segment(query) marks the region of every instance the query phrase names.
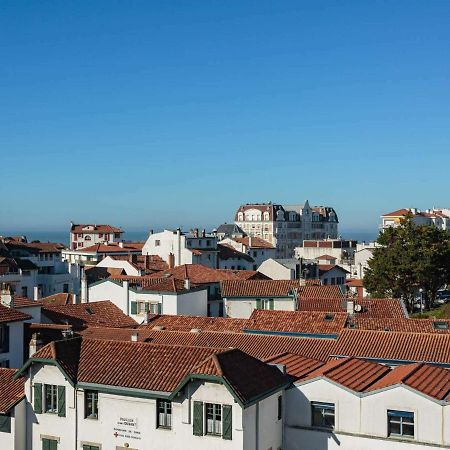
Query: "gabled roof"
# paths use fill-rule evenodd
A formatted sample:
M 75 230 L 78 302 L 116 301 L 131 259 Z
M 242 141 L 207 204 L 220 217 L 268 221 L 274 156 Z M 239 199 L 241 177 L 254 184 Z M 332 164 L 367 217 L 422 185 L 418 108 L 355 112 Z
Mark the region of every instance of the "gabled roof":
M 258 237 L 252 237 L 246 236 L 244 237 L 237 237 L 233 238 L 233 240 L 246 246 L 246 247 L 253 248 L 259 248 L 274 249 L 275 247 L 269 242 Z
M 323 362 L 315 359 L 307 358 L 303 356 L 291 353 L 285 352 L 269 358 L 264 361 L 269 364 L 283 365 L 286 369 L 286 373 L 292 377 L 296 380 L 303 378 L 311 372 L 326 364 Z
M 67 340 L 52 342 L 37 352 L 20 371 L 24 371 L 33 361 L 55 363 L 68 375 L 73 384 L 84 386 L 93 385 L 137 390 L 158 396 L 173 396 L 187 383 L 192 379 L 209 377 L 223 383 L 241 405 L 245 406 L 257 398 L 271 393 L 287 386 L 288 380 L 278 369 L 270 366 L 236 349 L 227 349 L 162 345 L 134 342 L 97 340 L 82 338 L 76 338 Z
M 394 318 L 378 317 L 380 318 L 362 317 L 355 315 L 353 318 L 353 324 L 355 328 L 363 330 L 393 331 L 406 332 L 427 333 L 450 334 L 450 319 L 428 319 Z
M 89 233 L 93 234 L 106 233 L 123 233 L 123 229 L 105 224 L 94 225 L 92 224 L 73 224 L 71 227 L 71 233 Z M 87 227 L 93 227 L 93 230 L 86 230 Z
M 402 384 L 410 387 L 424 394 L 439 400 L 443 400 L 450 401 L 450 373 L 449 369 L 422 363 L 416 363 L 395 367 L 390 373 L 371 386 L 370 390 L 375 390 L 385 388 L 394 385 Z
M 102 326 L 106 327 L 131 328 L 135 327 L 137 323 L 109 300 L 77 304 L 71 304 L 62 306 L 50 305 L 48 304 L 42 307 L 42 314 L 56 324 L 70 324 L 74 330 L 84 329 L 88 326 Z
M 381 217 L 401 217 L 405 216 L 410 213 L 410 210 L 405 208 L 403 208 L 398 210 L 382 215 L 384 216 Z
M 13 301 L 13 308 L 18 308 L 18 309 L 30 307 L 42 307 L 42 300 L 33 300 L 26 297 L 20 297 L 14 296 Z
M 70 293 L 59 293 L 44 297 L 39 300 L 45 305 L 64 306 L 66 305 L 75 303 L 75 295 Z
M 391 371 L 388 366 L 360 359 L 352 358 L 342 358 L 344 359 L 331 360 L 317 369 L 308 374 L 305 380 L 309 380 L 318 377 L 324 377 L 350 389 L 354 391 L 361 392 L 365 391 L 382 377 Z
M 236 259 L 241 259 L 250 262 L 254 262 L 254 259 L 246 253 L 240 252 L 230 245 L 226 244 L 217 244 L 217 247 L 219 251 L 219 257 L 221 260 Z
M 14 308 L 8 307 L 2 304 L 0 304 L 0 324 L 5 323 L 20 321 L 23 321 L 31 319 L 31 316 L 15 309 Z
M 330 335 L 336 335 L 345 327 L 347 319 L 347 313 L 343 312 L 335 313 L 300 311 L 291 311 L 259 310 L 255 309 L 252 313 L 245 326 L 246 331 L 263 331 L 268 334 L 273 333 L 273 334 L 284 333 L 293 335 L 298 334 L 310 334 L 317 335 L 321 334 Z
M 25 397 L 25 379 L 22 377 L 16 379 L 14 378 L 17 372 L 16 369 L 0 368 L 0 414 L 7 414 L 13 407 Z

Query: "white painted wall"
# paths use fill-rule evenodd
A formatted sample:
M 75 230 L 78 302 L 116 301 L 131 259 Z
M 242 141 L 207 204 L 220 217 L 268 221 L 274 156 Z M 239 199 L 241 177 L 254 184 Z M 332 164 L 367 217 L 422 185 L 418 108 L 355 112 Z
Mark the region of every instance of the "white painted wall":
M 268 259 L 259 266 L 258 271 L 262 273 L 270 278 L 274 280 L 290 280 L 295 279 L 295 270 L 286 267 L 277 261 L 273 259 Z
M 116 260 L 108 256 L 101 261 L 95 266 L 106 268 L 123 268 L 127 276 L 141 276 L 141 271 L 132 265 L 129 261 L 123 260 Z
M 224 298 L 224 316 L 234 318 L 249 318 L 253 310 L 257 308 L 257 303 L 256 298 Z M 287 311 L 295 311 L 295 303 L 293 299 L 288 297 L 289 298 L 274 298 L 274 310 Z

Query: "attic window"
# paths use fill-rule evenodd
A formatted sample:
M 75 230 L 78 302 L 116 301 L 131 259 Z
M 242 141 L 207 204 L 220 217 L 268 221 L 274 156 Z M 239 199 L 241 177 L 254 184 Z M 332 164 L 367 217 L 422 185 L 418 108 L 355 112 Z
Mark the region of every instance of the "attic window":
M 94 312 L 90 307 L 86 307 L 88 308 L 85 308 L 85 310 L 89 315 L 93 315 L 94 313 Z
M 432 323 L 434 324 L 433 325 L 434 329 L 441 330 L 447 330 L 449 329 L 449 325 L 448 322 L 444 322 L 436 321 Z
M 328 321 L 332 321 L 334 319 L 334 315 L 332 314 L 326 314 L 324 318 L 324 320 Z

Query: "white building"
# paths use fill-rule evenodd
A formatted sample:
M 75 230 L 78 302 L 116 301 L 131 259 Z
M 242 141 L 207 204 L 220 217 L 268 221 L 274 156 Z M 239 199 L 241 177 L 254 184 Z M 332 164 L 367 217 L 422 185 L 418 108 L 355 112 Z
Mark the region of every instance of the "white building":
M 314 259 L 318 259 L 325 255 L 336 258 L 336 263 L 345 266 L 353 264 L 354 256 L 357 249 L 357 241 L 353 240 L 333 239 L 323 239 L 319 240 L 305 240 L 301 246 L 295 248 L 295 258 Z
M 173 278 L 165 279 L 140 279 L 138 284 L 133 278 L 123 277 L 123 279 L 107 279 L 94 283 L 88 287 L 87 301 L 92 302 L 108 299 L 125 313 L 138 322 L 146 321 L 147 314 L 161 314 L 207 316 L 208 307 L 208 289 L 204 287 L 192 287 L 189 280 L 177 280 Z
M 255 261 L 250 255 L 245 252 L 238 250 L 233 246 L 226 243 L 219 243 L 218 246 L 219 253 L 218 254 L 218 269 L 245 270 L 257 270 L 253 268 L 257 267 L 256 266 Z
M 120 228 L 104 224 L 100 225 L 92 224 L 77 224 L 71 223 L 70 236 L 70 249 L 75 250 L 80 248 L 89 247 L 95 244 L 102 244 L 109 243 L 111 244 L 120 242 L 124 231 Z
M 318 270 L 317 265 L 314 261 L 300 260 L 295 258 L 279 259 L 274 259 L 270 258 L 261 264 L 258 269 L 259 272 L 274 280 L 299 280 L 314 279 L 318 278 Z
M 403 208 L 380 216 L 382 220 L 380 228 L 385 229 L 393 226 L 397 226 L 407 215 L 411 215 L 413 222 L 417 225 L 425 225 L 429 226 L 432 225 L 444 230 L 450 230 L 450 208 L 435 208 L 422 211 L 416 208 Z
M 151 232 L 142 250 L 142 254 L 146 255 L 158 255 L 168 264 L 170 268 L 185 264 L 199 264 L 213 268 L 218 268 L 217 245 L 217 236 L 206 234 L 205 229 L 201 232 L 197 229 L 193 230 L 189 233 L 184 233 L 179 229 L 174 231 L 170 230 L 165 230 L 156 234 Z
M 279 369 L 255 359 L 236 349 L 223 350 L 159 345 L 136 342 L 104 341 L 77 338 L 51 343 L 36 353 L 19 372 L 26 378 L 27 416 L 26 425 L 27 449 L 96 450 L 143 450 L 151 447 L 160 450 L 191 448 L 203 450 L 231 450 L 278 449 L 282 447 L 283 434 L 282 399 L 289 380 Z
M 256 270 L 265 261 L 270 258 L 276 258 L 277 249 L 269 242 L 259 238 L 250 236 L 243 237 L 225 238 L 218 244 L 223 244 L 231 246 L 237 250 L 250 256 L 254 260 L 253 265 L 248 270 Z
M 34 242 L 31 243 L 8 240 L 10 241 L 0 241 L 0 283 L 6 283 L 10 284 L 18 295 L 31 298 L 50 295 L 60 292 L 73 292 L 78 289 L 77 280 L 75 276 L 70 272 L 69 266 L 62 258 L 62 251 L 64 247 L 63 244 Z
M 333 208 L 320 206 L 311 208 L 307 200 L 304 205 L 281 205 L 269 203 L 249 204 L 241 205 L 235 215 L 235 223 L 249 236 L 261 238 L 271 243 L 277 250 L 277 258 L 293 258 L 295 247 L 301 246 L 304 239 L 314 239 L 337 238 L 338 234 L 338 217 Z

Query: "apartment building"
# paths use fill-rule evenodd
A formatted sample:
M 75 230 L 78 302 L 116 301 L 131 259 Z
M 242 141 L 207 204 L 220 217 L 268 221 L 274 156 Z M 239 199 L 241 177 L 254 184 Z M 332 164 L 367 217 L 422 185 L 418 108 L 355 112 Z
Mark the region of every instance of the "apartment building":
M 334 208 L 321 206 L 312 207 L 307 200 L 303 205 L 284 205 L 268 203 L 249 204 L 241 205 L 235 213 L 235 222 L 248 236 L 257 237 L 269 242 L 277 249 L 277 258 L 288 258 L 293 257 L 295 247 L 301 246 L 304 239 L 314 239 L 337 238 L 338 234 L 338 218 Z
M 104 224 L 99 225 L 95 224 L 77 224 L 71 223 L 70 232 L 70 249 L 74 250 L 86 247 L 89 247 L 95 244 L 103 244 L 107 243 L 111 244 L 121 242 L 124 231 L 120 228 Z
M 434 208 L 423 211 L 416 208 L 403 208 L 398 210 L 388 213 L 382 215 L 381 218 L 382 219 L 380 228 L 385 229 L 393 226 L 397 226 L 407 215 L 411 215 L 413 222 L 417 225 L 433 226 L 445 230 L 450 230 L 450 208 Z

